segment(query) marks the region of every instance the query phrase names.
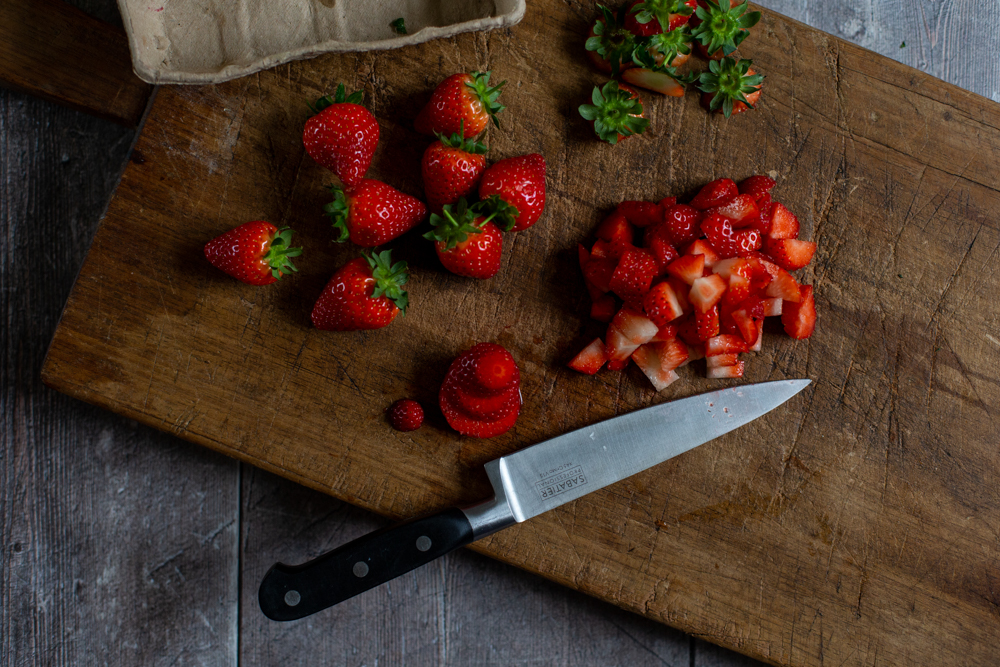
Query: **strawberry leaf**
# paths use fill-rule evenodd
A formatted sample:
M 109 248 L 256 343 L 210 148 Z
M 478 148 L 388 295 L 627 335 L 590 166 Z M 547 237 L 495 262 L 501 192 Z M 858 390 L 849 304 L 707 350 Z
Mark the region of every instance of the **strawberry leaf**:
M 585 44 L 586 50 L 595 52 L 610 64 L 612 77 L 618 77 L 621 63 L 631 62 L 631 53 L 636 49 L 636 37 L 624 27 L 624 22 L 626 9 L 622 8 L 616 15 L 611 9 L 602 5 L 597 5 L 602 17 L 594 23 L 593 30 L 595 36 L 588 38 Z
M 379 253 L 363 254 L 372 271 L 372 277 L 375 282 L 371 298 L 385 297 L 393 301 L 404 315 L 408 304 L 408 293 L 401 288 L 408 280 L 408 264 L 403 261 L 392 263 L 391 258 L 391 251 L 386 250 Z
M 435 131 L 434 133 L 442 144 L 471 154 L 485 154 L 488 150 L 485 145 L 477 141 L 472 137 L 466 138 L 464 135 L 464 118 L 460 122 L 460 131 L 449 136 L 443 134 Z
M 670 14 L 676 14 L 683 16 L 690 16 L 694 10 L 683 0 L 647 0 L 633 6 L 631 11 L 636 14 L 636 20 L 644 25 L 656 17 L 664 33 L 669 30 Z
M 749 34 L 749 29 L 759 22 L 761 15 L 759 11 L 748 12 L 748 0 L 734 6 L 730 5 L 730 0 L 721 0 L 717 3 L 713 0 L 705 0 L 705 4 L 699 3 L 696 15 L 702 22 L 692 30 L 692 36 L 705 46 L 709 53 L 714 53 L 720 50 L 726 56 L 732 53 Z
M 718 61 L 710 61 L 709 65 L 710 71 L 701 74 L 698 81 L 698 88 L 705 93 L 713 94 L 710 104 L 710 110 L 714 111 L 721 108 L 725 117 L 729 118 L 733 110 L 733 105 L 735 101 L 741 102 L 752 108 L 746 96 L 756 92 L 760 89 L 764 77 L 759 74 L 748 74 L 753 61 L 746 59 L 742 59 L 737 62 L 734 58 L 726 57 Z
M 324 212 L 328 215 L 338 236 L 335 240 L 338 243 L 342 243 L 350 239 L 349 229 L 347 224 L 350 212 L 350 207 L 343 189 L 337 186 L 331 185 L 327 187 L 334 196 L 334 200 L 323 207 Z
M 470 234 L 479 234 L 488 219 L 479 220 L 476 207 L 469 208 L 466 201 L 462 196 L 455 205 L 446 205 L 442 207 L 442 215 L 432 214 L 429 219 L 433 229 L 422 236 L 429 241 L 445 243 L 445 249 L 449 250 L 466 241 Z
M 594 123 L 594 130 L 600 139 L 613 145 L 618 142 L 619 136 L 626 137 L 643 133 L 648 126 L 648 120 L 641 117 L 643 110 L 641 102 L 631 91 L 620 89 L 616 81 L 610 81 L 601 88 L 595 87 L 592 93 L 592 105 L 580 105 L 578 111 L 583 118 Z
M 290 259 L 301 255 L 303 249 L 299 247 L 290 247 L 292 231 L 289 227 L 282 227 L 270 242 L 269 250 L 263 258 L 271 268 L 273 277 L 277 279 L 281 278 L 283 273 L 289 273 L 298 271 Z
M 334 96 L 326 95 L 320 98 L 314 103 L 307 105 L 314 116 L 334 104 L 348 103 L 361 105 L 363 98 L 363 91 L 355 91 L 349 95 L 346 95 L 344 84 L 339 83 Z
M 516 218 L 521 214 L 517 207 L 505 201 L 497 194 L 492 194 L 487 199 L 474 204 L 471 208 L 477 217 L 484 217 L 482 225 L 491 220 L 503 231 L 509 231 L 516 225 Z
M 496 115 L 504 110 L 506 107 L 498 103 L 497 99 L 506 81 L 492 87 L 489 86 L 489 79 L 491 72 L 489 71 L 484 73 L 478 72 L 474 72 L 470 74 L 472 80 L 466 84 L 480 100 L 483 110 L 487 112 L 495 126 L 499 129 L 500 125 Z

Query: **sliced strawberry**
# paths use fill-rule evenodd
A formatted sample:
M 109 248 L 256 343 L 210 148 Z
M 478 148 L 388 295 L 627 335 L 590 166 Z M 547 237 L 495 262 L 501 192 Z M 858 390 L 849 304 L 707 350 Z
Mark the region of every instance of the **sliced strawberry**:
M 816 315 L 813 287 L 809 285 L 802 285 L 800 292 L 800 300 L 796 303 L 785 300 L 782 306 L 781 320 L 786 333 L 793 338 L 802 339 L 810 337 L 815 329 Z
M 607 294 L 595 286 L 585 277 L 584 280 L 589 296 L 592 302 L 595 302 Z
M 677 335 L 677 326 L 674 324 L 667 324 L 660 327 L 657 333 L 649 342 L 667 342 L 676 339 Z
M 658 202 L 659 206 L 664 210 L 676 204 L 678 199 L 674 196 L 669 196 L 665 197 Z M 662 220 L 662 214 L 661 217 Z
M 590 251 L 591 258 L 607 258 L 611 256 L 610 245 L 608 242 L 601 239 L 598 239 L 593 245 Z
M 745 362 L 741 360 L 734 365 L 730 366 L 724 366 L 708 369 L 706 377 L 709 379 L 731 379 L 743 377 L 744 372 Z
M 757 338 L 753 345 L 749 348 L 751 352 L 752 351 L 758 352 L 762 349 L 763 334 L 764 332 L 763 323 L 758 323 L 758 331 Z
M 763 310 L 764 317 L 776 316 L 780 316 L 783 310 L 782 305 L 783 302 L 781 298 L 767 298 L 763 300 L 764 307 Z
M 681 279 L 674 276 L 668 276 L 666 281 L 674 291 L 683 312 L 687 313 L 694 310 L 687 297 L 689 290 L 689 285 Z
M 448 393 L 448 402 L 459 411 L 474 419 L 486 421 L 493 421 L 504 417 L 520 403 L 519 387 L 515 387 L 493 394 L 487 394 L 483 395 L 462 390 L 455 385 L 449 385 L 442 388 L 442 392 Z
M 615 316 L 609 326 L 609 330 L 614 329 L 624 335 L 627 340 L 636 345 L 640 345 L 650 341 L 659 332 L 659 326 L 643 314 L 627 306 L 623 306 Z
M 738 357 L 738 353 L 727 353 L 706 357 L 706 365 L 709 369 L 724 366 L 730 366 L 734 365 L 739 361 Z
M 673 245 L 667 229 L 661 224 L 646 229 L 643 241 L 643 247 L 647 249 L 658 263 L 658 274 L 661 275 L 665 272 L 669 263 L 678 258 L 680 254 Z
M 513 392 L 510 405 L 500 418 L 493 421 L 476 419 L 462 412 L 443 393 L 440 399 L 440 406 L 450 426 L 463 435 L 484 438 L 488 438 L 503 434 L 512 428 L 516 422 L 519 415 L 521 401 L 520 392 Z
M 590 259 L 583 270 L 585 280 L 592 285 L 602 293 L 610 291 L 610 281 L 617 265 L 617 260 L 609 257 L 603 258 L 597 258 L 592 254 Z
M 622 214 L 628 222 L 637 227 L 644 228 L 656 223 L 662 220 L 662 210 L 658 203 L 643 201 L 623 201 L 616 209 L 616 213 Z
M 683 315 L 683 310 L 675 292 L 668 282 L 661 282 L 652 286 L 643 299 L 643 309 L 647 316 L 660 327 L 661 327 Z
M 705 313 L 717 304 L 722 298 L 727 286 L 724 280 L 718 275 L 713 274 L 695 279 L 691 287 L 689 295 L 689 299 L 695 307 L 697 312 Z
M 740 303 L 749 297 L 751 293 L 751 281 L 747 278 L 739 273 L 734 272 L 730 276 L 728 283 L 728 288 L 724 296 L 724 302 L 731 304 L 736 304 Z
M 745 256 L 761 247 L 761 240 L 760 233 L 755 229 L 751 228 L 734 230 L 732 221 L 716 213 L 710 213 L 702 220 L 701 227 L 711 245 L 723 259 L 739 256 Z
M 657 342 L 638 347 L 631 355 L 631 359 L 635 362 L 648 378 L 656 391 L 661 391 L 680 377 L 671 369 L 662 369 L 660 350 Z
M 705 255 L 701 254 L 683 255 L 669 264 L 666 269 L 669 275 L 676 277 L 688 285 L 693 285 L 694 281 L 704 275 L 705 261 Z
M 770 192 L 777 183 L 772 178 L 762 175 L 753 175 L 740 182 L 738 186 L 738 191 L 742 194 L 747 194 L 752 196 L 759 202 L 762 196 L 769 196 Z
M 705 342 L 705 352 L 708 357 L 715 356 L 720 354 L 739 353 L 747 351 L 747 344 L 740 336 L 723 334 L 708 338 Z
M 800 226 L 797 217 L 782 204 L 775 201 L 771 207 L 771 223 L 770 230 L 768 235 L 772 238 L 781 239 L 790 239 L 797 238 Z
M 803 241 L 794 238 L 784 239 L 777 239 L 770 237 L 765 241 L 764 252 L 774 259 L 775 263 L 789 271 L 800 269 L 808 265 L 816 250 L 815 242 Z
M 686 87 L 674 77 L 664 72 L 656 71 L 643 67 L 633 67 L 621 72 L 621 78 L 627 83 L 668 96 L 677 97 L 683 97 Z
M 603 221 L 596 231 L 596 236 L 609 244 L 609 255 L 616 258 L 620 257 L 626 248 L 632 247 L 634 240 L 634 228 L 623 214 L 616 211 Z
M 666 226 L 675 248 L 693 242 L 700 234 L 701 212 L 691 206 L 675 203 L 664 208 L 662 224 Z
M 749 225 L 759 219 L 760 215 L 760 211 L 754 197 L 747 194 L 740 194 L 735 197 L 724 205 L 712 208 L 706 211 L 706 215 L 711 214 L 717 214 L 729 219 L 734 227 L 743 227 Z
M 596 338 L 588 345 L 569 362 L 569 367 L 582 373 L 592 375 L 597 373 L 600 369 L 608 360 L 607 350 L 603 341 L 599 338 Z
M 685 364 L 705 358 L 705 346 L 703 342 L 693 345 L 687 344 L 688 359 Z
M 761 261 L 757 258 L 756 253 L 752 253 L 748 260 L 750 264 L 751 293 L 760 294 L 764 291 L 772 280 L 771 274 Z
M 700 210 L 705 210 L 713 207 L 722 206 L 730 201 L 739 194 L 736 183 L 730 179 L 726 178 L 722 178 L 711 182 L 702 187 L 698 193 L 690 203 L 691 206 Z
M 681 320 L 678 324 L 678 337 L 689 345 L 696 346 L 708 339 L 719 334 L 719 310 L 717 306 L 711 309 L 706 313 L 695 312 Z
M 623 370 L 627 367 L 629 362 L 630 356 L 627 356 L 623 359 L 609 359 L 607 365 L 607 369 L 611 371 L 619 371 Z
M 792 275 L 775 264 L 766 260 L 758 259 L 770 275 L 772 279 L 765 288 L 764 293 L 767 297 L 777 297 L 787 301 L 799 302 L 800 296 L 799 285 Z
M 688 346 L 678 339 L 674 338 L 669 340 L 660 342 L 652 342 L 649 344 L 658 344 L 660 347 L 660 356 L 661 368 L 665 370 L 671 370 L 686 364 L 689 358 Z
M 590 315 L 592 319 L 607 323 L 611 321 L 616 311 L 616 303 L 614 297 L 610 294 L 604 294 L 593 300 Z
M 755 295 L 751 295 L 740 303 L 737 308 L 743 310 L 751 317 L 758 320 L 763 319 L 765 316 L 764 300 Z
M 739 309 L 732 312 L 732 317 L 744 341 L 749 345 L 754 343 L 758 337 L 757 324 L 752 316 L 751 316 L 743 309 Z
M 712 272 L 724 278 L 724 279 L 729 280 L 732 274 L 736 273 L 744 277 L 748 278 L 752 275 L 750 259 L 734 257 L 721 260 L 714 264 L 712 268 Z
M 633 301 L 641 302 L 643 297 L 649 290 L 653 280 L 658 275 L 659 269 L 657 262 L 648 252 L 638 249 L 629 249 L 624 252 L 608 283 L 610 290 L 626 302 Z
M 705 239 L 698 239 L 688 246 L 683 253 L 686 255 L 703 255 L 705 258 L 705 266 L 709 268 L 713 267 L 715 263 L 721 259 L 711 244 Z

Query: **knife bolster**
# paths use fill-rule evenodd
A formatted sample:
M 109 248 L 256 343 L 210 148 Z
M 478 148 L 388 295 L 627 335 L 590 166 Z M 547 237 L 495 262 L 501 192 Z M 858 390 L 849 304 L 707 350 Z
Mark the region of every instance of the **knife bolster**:
M 495 460 L 486 464 L 485 468 L 494 490 L 494 497 L 490 500 L 461 509 L 471 525 L 473 530 L 473 540 L 477 540 L 510 526 L 517 522 L 508 500 L 499 472 L 499 460 Z

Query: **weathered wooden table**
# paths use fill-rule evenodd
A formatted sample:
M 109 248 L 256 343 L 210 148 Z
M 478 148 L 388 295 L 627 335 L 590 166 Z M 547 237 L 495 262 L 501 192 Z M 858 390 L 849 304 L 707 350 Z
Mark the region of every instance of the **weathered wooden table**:
M 322 495 L 49 391 L 38 380 L 39 367 L 64 301 L 130 149 L 133 132 L 17 94 L 1 92 L 0 129 L 4 250 L 2 257 L 3 342 L 0 519 L 2 577 L 0 581 L 0 664 L 337 664 L 614 664 L 725 665 L 748 664 L 745 658 L 476 555 L 460 552 L 313 619 L 291 626 L 266 622 L 256 607 L 256 587 L 265 569 L 287 553 L 316 553 L 382 524 L 381 520 Z M 1000 101 L 1000 63 L 987 55 L 1000 32 L 1000 6 L 934 0 L 897 6 L 879 0 L 840 5 L 771 0 L 767 6 Z M 94 0 L 75 4 L 114 20 L 113 1 Z

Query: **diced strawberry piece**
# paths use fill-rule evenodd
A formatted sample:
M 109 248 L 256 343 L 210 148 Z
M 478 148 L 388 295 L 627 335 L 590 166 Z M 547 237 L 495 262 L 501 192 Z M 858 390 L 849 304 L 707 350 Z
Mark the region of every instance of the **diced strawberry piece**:
M 776 270 L 772 272 L 772 280 L 765 289 L 765 295 L 768 297 L 777 297 L 787 301 L 798 302 L 800 298 L 800 287 L 796 280 L 785 270 L 775 265 L 771 265 Z
M 764 257 L 759 253 L 753 253 L 747 258 L 750 266 L 751 292 L 755 294 L 762 293 L 767 287 L 772 280 L 771 274 L 762 261 L 757 256 Z
M 603 221 L 598 227 L 596 233 L 598 239 L 606 241 L 609 245 L 609 255 L 616 258 L 620 257 L 626 249 L 631 248 L 634 240 L 634 228 L 622 214 L 616 211 Z
M 578 249 L 579 263 L 582 271 L 583 270 L 590 258 L 590 251 L 587 250 L 585 246 L 581 243 L 582 244 L 578 244 Z
M 773 202 L 771 209 L 771 225 L 769 236 L 776 239 L 793 239 L 798 237 L 799 229 L 799 221 L 795 215 L 781 203 Z
M 584 279 L 586 288 L 587 288 L 591 301 L 594 302 L 603 297 L 606 293 L 601 290 L 595 286 L 585 277 Z
M 730 179 L 726 178 L 722 178 L 711 182 L 702 187 L 690 204 L 693 207 L 700 210 L 705 210 L 714 207 L 724 205 L 739 194 L 736 183 Z
M 688 285 L 692 285 L 696 279 L 700 278 L 704 275 L 705 261 L 706 257 L 702 254 L 684 255 L 667 265 L 667 273 L 679 279 Z
M 662 224 L 648 228 L 643 241 L 643 246 L 648 250 L 657 262 L 660 276 L 664 273 L 668 264 L 679 257 L 679 253 L 673 245 L 667 229 Z
M 763 313 L 765 317 L 776 316 L 780 316 L 783 310 L 782 306 L 783 300 L 780 298 L 767 298 L 762 300 L 763 304 L 764 304 Z
M 688 358 L 687 363 L 705 358 L 705 346 L 703 342 L 693 345 L 687 344 Z
M 648 378 L 656 391 L 661 391 L 679 378 L 674 370 L 662 368 L 660 351 L 655 342 L 650 344 L 641 346 L 634 351 L 631 357 Z
M 742 377 L 744 373 L 744 369 L 745 365 L 744 361 L 740 360 L 735 365 L 718 367 L 714 368 L 709 368 L 706 375 L 707 379 L 730 379 Z
M 703 255 L 705 258 L 705 266 L 710 268 L 721 259 L 711 244 L 705 239 L 697 239 L 684 250 L 684 255 Z
M 751 278 L 752 270 L 750 260 L 738 257 L 734 257 L 718 261 L 712 267 L 712 272 L 728 280 L 734 272 L 735 273 L 747 278 Z
M 677 198 L 673 196 L 665 197 L 658 202 L 659 206 L 663 209 L 665 209 L 674 205 L 677 203 Z M 662 211 L 661 213 L 661 220 L 662 218 Z
M 775 263 L 785 269 L 790 271 L 802 268 L 809 264 L 816 250 L 815 242 L 802 241 L 794 238 L 786 239 L 777 239 L 769 237 L 766 241 L 764 247 L 764 252 L 774 259 Z
M 593 245 L 590 251 L 590 258 L 606 258 L 610 257 L 610 244 L 606 241 L 598 239 Z
M 666 324 L 661 326 L 657 333 L 649 342 L 667 342 L 676 339 L 677 335 L 677 326 L 674 324 Z
M 753 345 L 749 349 L 752 351 L 758 352 L 762 349 L 763 331 L 763 324 L 758 322 L 758 331 L 757 338 Z
M 609 359 L 607 366 L 608 370 L 613 371 L 620 371 L 625 369 L 628 365 L 630 357 L 626 357 L 623 359 Z
M 706 356 L 714 356 L 719 354 L 740 353 L 747 351 L 747 343 L 739 336 L 722 334 L 709 338 L 705 341 L 705 350 Z
M 673 77 L 665 73 L 654 71 L 646 68 L 634 67 L 621 71 L 621 78 L 629 84 L 651 90 L 667 96 L 682 97 L 686 88 Z
M 739 183 L 738 188 L 739 193 L 751 195 L 756 199 L 763 195 L 769 195 L 770 191 L 775 187 L 776 183 L 772 178 L 764 175 L 753 175 L 744 180 Z
M 683 310 L 675 292 L 668 282 L 661 282 L 652 286 L 643 299 L 643 309 L 647 316 L 660 327 L 677 318 L 683 314 Z
M 705 313 L 718 303 L 722 298 L 727 286 L 724 280 L 718 275 L 712 274 L 697 279 L 693 282 L 689 295 L 689 299 L 698 312 Z
M 661 221 L 662 219 L 662 209 L 658 203 L 642 201 L 624 201 L 616 207 L 616 212 L 622 214 L 628 222 L 637 227 L 644 228 Z
M 646 251 L 634 248 L 624 251 L 609 281 L 609 289 L 626 302 L 631 301 L 641 303 L 643 297 L 649 290 L 653 280 L 658 274 L 658 265 L 655 259 Z
M 600 338 L 596 338 L 568 363 L 569 367 L 582 373 L 593 375 L 598 372 L 608 359 L 606 347 L 604 343 Z
M 664 370 L 671 370 L 679 367 L 686 363 L 689 357 L 688 346 L 676 338 L 657 343 L 652 341 L 650 344 L 659 344 L 661 368 Z
M 591 308 L 591 318 L 601 322 L 610 323 L 616 312 L 616 303 L 614 297 L 610 294 L 603 294 L 593 301 Z
M 668 276 L 666 281 L 674 291 L 683 312 L 687 313 L 691 311 L 692 307 L 687 297 L 689 290 L 689 285 L 681 279 L 675 276 Z
M 714 368 L 724 366 L 733 366 L 739 361 L 737 352 L 717 355 L 706 357 L 706 366 L 709 368 Z
M 728 219 L 731 221 L 733 227 L 743 227 L 748 225 L 760 218 L 760 211 L 756 202 L 755 198 L 748 194 L 740 194 L 735 197 L 726 204 L 722 206 L 715 207 L 706 211 L 706 215 L 716 214 Z
M 815 330 L 816 314 L 813 287 L 809 285 L 802 285 L 800 292 L 800 298 L 797 304 L 786 300 L 783 304 L 781 318 L 784 329 L 789 336 L 798 339 L 809 338 Z
M 720 321 L 719 308 L 715 305 L 705 313 L 694 310 L 694 318 L 696 329 L 696 342 L 704 342 L 711 338 L 719 335 L 720 327 Z
M 584 269 L 584 276 L 587 282 L 592 285 L 602 293 L 610 291 L 610 282 L 618 263 L 613 257 L 597 258 L 592 254 L 590 259 Z
M 697 239 L 700 233 L 700 223 L 702 215 L 696 208 L 683 204 L 674 204 L 664 208 L 662 215 L 663 219 L 662 223 L 667 229 L 675 247 L 679 247 L 692 242 Z
M 751 295 L 739 304 L 737 309 L 742 309 L 751 317 L 755 319 L 763 319 L 765 316 L 764 300 L 755 295 Z
M 754 343 L 757 338 L 757 324 L 753 318 L 744 309 L 738 309 L 732 313 L 733 319 L 744 341 L 749 345 Z
M 727 258 L 738 256 L 745 256 L 761 247 L 760 233 L 755 229 L 751 228 L 734 230 L 732 221 L 716 213 L 710 213 L 702 220 L 701 227 L 711 245 L 718 253 L 720 257 Z
M 626 361 L 632 353 L 639 345 L 639 343 L 634 343 L 622 332 L 612 325 L 608 328 L 606 336 L 606 349 L 609 361 L 616 362 Z
M 611 328 L 623 334 L 627 340 L 637 346 L 650 341 L 659 331 L 659 326 L 643 314 L 624 305 L 614 317 L 609 327 L 609 336 Z
M 738 273 L 732 273 L 729 279 L 728 288 L 724 296 L 725 303 L 736 304 L 740 303 L 749 297 L 751 293 L 751 283 L 749 279 Z

